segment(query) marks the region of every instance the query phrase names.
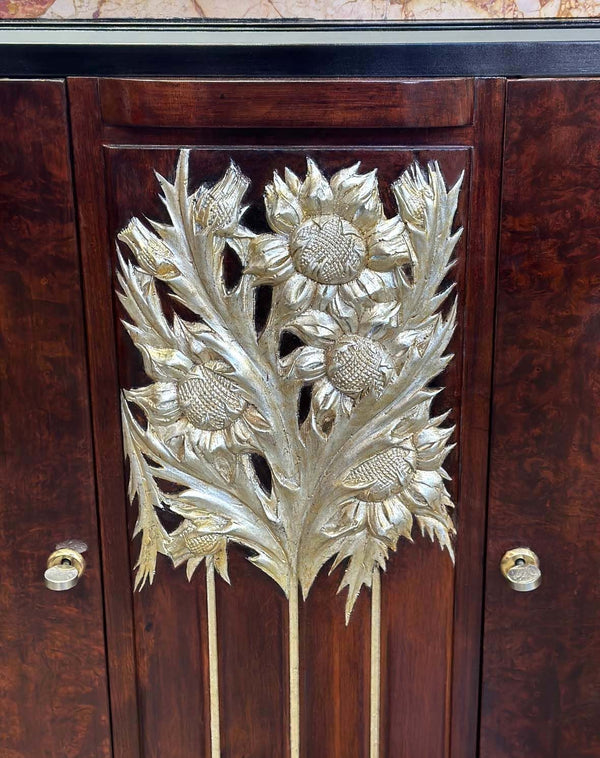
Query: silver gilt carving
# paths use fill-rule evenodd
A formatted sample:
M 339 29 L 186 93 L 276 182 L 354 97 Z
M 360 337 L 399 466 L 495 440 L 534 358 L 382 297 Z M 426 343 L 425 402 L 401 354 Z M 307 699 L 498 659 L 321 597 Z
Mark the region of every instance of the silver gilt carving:
M 158 552 L 170 556 L 175 566 L 186 564 L 189 578 L 204 559 L 227 580 L 227 545 L 234 541 L 252 550 L 250 561 L 273 578 L 288 595 L 300 585 L 305 596 L 323 564 L 334 557 L 334 567 L 348 559 L 341 585 L 348 588 L 347 617 L 363 585 L 370 586 L 374 569 L 382 568 L 401 537 L 410 540 L 415 525 L 452 554 L 453 527 L 443 465 L 453 428 L 444 425 L 446 416 L 431 417 L 431 402 L 439 390 L 429 386 L 451 360 L 446 350 L 455 326 L 456 304 L 441 310 L 452 288 L 440 289 L 451 267 L 451 255 L 460 234 L 451 230 L 461 181 L 448 191 L 437 164 L 411 166 L 391 187 L 399 213 L 387 218 L 380 197 L 376 172 L 360 173 L 360 164 L 342 168 L 328 180 L 310 157 L 303 180 L 287 168 L 264 189 L 264 204 L 271 233 L 257 234 L 245 227 L 243 199 L 250 182 L 233 162 L 218 183 L 191 191 L 188 185 L 188 151 L 181 152 L 173 184 L 158 175 L 170 223 L 144 222 L 135 217 L 119 235 L 133 255 L 127 260 L 119 254 L 119 297 L 128 316 L 124 325 L 143 359 L 148 385 L 123 391 L 122 412 L 125 451 L 130 467 L 129 496 L 138 506 L 136 533 L 142 535 L 135 585 L 153 581 Z M 272 302 L 265 327 L 257 333 L 254 310 L 258 284 L 272 287 Z M 156 287 L 159 281 L 195 317 L 167 316 Z M 240 279 L 229 289 L 224 276 L 225 247 L 234 251 L 244 268 Z M 180 526 L 169 534 L 157 516 L 164 509 L 183 517 Z M 293 334 L 301 341 L 293 351 L 282 356 L 279 344 L 283 333 Z M 298 416 L 300 391 L 311 387 L 310 408 L 302 423 Z M 256 460 L 270 469 L 270 488 L 257 476 Z M 164 491 L 161 481 L 175 484 L 176 494 Z

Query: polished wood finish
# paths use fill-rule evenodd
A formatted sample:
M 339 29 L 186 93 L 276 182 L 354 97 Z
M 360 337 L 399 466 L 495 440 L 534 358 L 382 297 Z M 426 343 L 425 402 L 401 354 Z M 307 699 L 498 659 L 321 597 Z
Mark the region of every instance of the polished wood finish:
M 600 80 L 512 81 L 508 88 L 506 141 L 495 360 L 484 651 L 481 758 L 514 758 L 517 754 L 547 758 L 596 758 L 600 753 L 600 542 L 597 522 L 600 443 L 600 256 L 598 251 L 600 167 Z M 505 549 L 527 545 L 539 555 L 543 576 L 541 587 L 530 594 L 515 594 L 500 575 L 499 564 Z
M 100 105 L 104 123 L 117 126 L 194 127 L 313 128 L 318 127 L 375 129 L 389 127 L 403 128 L 454 127 L 472 124 L 474 96 L 472 79 L 393 80 L 347 79 L 279 80 L 179 80 L 175 92 L 172 80 L 104 79 L 99 80 Z
M 0 431 L 0 482 L 2 525 L 0 532 L 0 754 L 5 758 L 111 758 L 111 749 L 104 642 L 100 559 L 98 545 L 83 317 L 69 151 L 64 82 L 53 81 L 1 81 L 0 86 L 0 393 L 2 412 Z M 62 594 L 45 589 L 43 578 L 47 558 L 58 542 L 68 538 L 80 538 L 88 544 L 86 572 L 76 587 Z
M 453 704 L 450 753 L 453 758 L 471 757 L 477 754 L 477 724 L 473 716 L 478 706 L 480 679 L 480 650 L 482 627 L 481 599 L 483 592 L 483 571 L 485 547 L 490 403 L 494 321 L 494 298 L 500 188 L 505 84 L 503 80 L 477 81 L 476 95 L 478 105 L 476 116 L 477 149 L 473 149 L 472 188 L 473 195 L 469 212 L 467 282 L 464 309 L 464 330 L 462 402 L 460 418 L 462 462 L 458 479 L 458 501 L 455 587 L 453 669 Z
M 105 381 L 117 369 L 112 322 L 112 280 L 106 252 L 112 248 L 105 221 L 103 156 L 101 148 L 101 126 L 96 103 L 96 85 L 94 81 L 73 79 L 68 82 L 69 97 L 77 106 L 71 108 L 74 162 L 77 193 L 79 228 L 88 337 L 89 382 L 92 399 L 92 426 L 96 455 L 97 497 L 104 572 L 103 583 L 106 619 L 107 657 L 111 687 L 110 692 L 114 758 L 139 758 L 138 716 L 131 594 L 132 586 L 128 552 L 127 513 L 123 505 L 124 479 L 118 398 L 118 389 L 113 381 Z
M 93 411 L 98 461 L 100 519 L 113 565 L 120 567 L 107 581 L 107 626 L 109 667 L 123 644 L 127 661 L 137 661 L 137 670 L 115 671 L 127 693 L 126 719 L 121 691 L 115 690 L 118 728 L 134 730 L 131 688 L 137 686 L 143 756 L 182 758 L 206 753 L 208 707 L 203 567 L 188 585 L 183 570 L 174 571 L 166 559 L 160 558 L 155 585 L 134 596 L 133 609 L 126 604 L 131 594 L 128 565 L 134 562 L 138 545 L 128 550 L 124 520 L 129 509 L 131 531 L 134 517 L 126 502 L 118 409 L 118 388 L 143 382 L 140 359 L 113 312 L 114 237 L 133 215 L 165 219 L 153 170 L 172 178 L 179 146 L 191 146 L 191 182 L 218 179 L 232 156 L 253 181 L 248 200 L 258 206 L 262 189 L 274 171 L 286 165 L 304 174 L 306 154 L 312 155 L 328 174 L 359 159 L 365 171 L 378 166 L 382 189 L 413 161 L 438 160 L 449 184 L 467 172 L 456 223 L 465 226 L 454 271 L 460 300 L 460 320 L 452 350 L 457 355 L 446 375 L 439 409 L 452 406 L 458 447 L 449 460 L 461 531 L 456 575 L 446 554 L 415 535 L 415 545 L 404 544 L 393 557 L 383 584 L 383 636 L 382 756 L 444 757 L 462 758 L 475 756 L 482 581 L 470 561 L 482 561 L 490 384 L 490 327 L 493 316 L 494 255 L 503 105 L 503 81 L 457 83 L 456 93 L 473 86 L 478 104 L 473 125 L 446 129 L 447 122 L 464 122 L 458 97 L 457 114 L 446 90 L 431 89 L 438 116 L 429 129 L 385 129 L 365 102 L 362 115 L 352 116 L 363 129 L 312 129 L 314 109 L 303 103 L 294 114 L 296 128 L 185 128 L 191 121 L 190 81 L 165 83 L 160 113 L 129 110 L 130 127 L 102 122 L 96 80 L 72 80 L 69 87 L 73 117 L 88 320 Z M 277 587 L 244 561 L 240 550 L 231 550 L 232 588 L 218 582 L 223 757 L 284 757 L 287 753 L 287 602 Z M 302 742 L 304 755 L 364 758 L 368 755 L 368 699 L 369 593 L 360 599 L 348 628 L 343 624 L 343 597 L 334 595 L 341 572 L 328 578 L 324 571 L 300 613 L 302 669 Z M 345 110 L 346 83 L 331 82 L 322 98 Z M 133 101 L 150 103 L 154 82 L 127 82 Z M 403 82 L 384 83 L 389 89 L 376 93 L 381 103 L 390 102 Z M 314 82 L 289 82 L 287 97 L 312 87 Z M 116 745 L 115 758 L 133 758 L 134 753 Z M 382 195 L 389 213 L 394 209 L 391 192 Z M 247 100 L 248 120 L 261 114 Z M 260 213 L 253 211 L 252 226 L 265 222 Z M 99 82 L 104 92 L 118 84 Z M 217 110 L 212 127 L 223 121 Z

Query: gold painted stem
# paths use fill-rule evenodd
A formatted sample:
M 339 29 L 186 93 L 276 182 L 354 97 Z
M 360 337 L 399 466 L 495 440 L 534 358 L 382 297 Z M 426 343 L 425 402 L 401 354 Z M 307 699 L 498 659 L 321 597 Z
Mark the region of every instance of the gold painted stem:
M 289 605 L 289 679 L 290 713 L 290 758 L 300 758 L 300 699 L 299 646 L 299 591 L 297 579 L 293 578 L 290 582 Z
M 210 713 L 211 753 L 211 758 L 221 758 L 220 739 L 219 676 L 218 667 L 218 651 L 217 618 L 215 588 L 215 580 L 214 561 L 210 555 L 206 559 L 207 616 L 208 622 L 209 681 Z
M 370 659 L 371 663 L 370 692 L 370 758 L 380 758 L 380 710 L 381 688 L 381 577 L 379 568 L 375 568 L 373 573 L 372 582 L 371 611 L 371 644 Z

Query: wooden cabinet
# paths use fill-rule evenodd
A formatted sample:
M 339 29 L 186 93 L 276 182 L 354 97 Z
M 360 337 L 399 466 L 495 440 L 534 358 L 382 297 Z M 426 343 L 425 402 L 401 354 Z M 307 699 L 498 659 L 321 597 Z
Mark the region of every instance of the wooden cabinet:
M 598 531 L 595 516 L 599 450 L 598 415 L 600 264 L 598 245 L 599 210 L 596 199 L 599 184 L 598 135 L 600 80 L 528 81 L 509 83 L 498 287 L 490 473 L 485 627 L 484 640 L 481 756 L 507 758 L 519 752 L 543 756 L 595 756 L 600 750 L 600 599 L 598 587 Z M 507 590 L 497 569 L 503 551 L 523 543 L 532 547 L 543 561 L 543 583 L 537 591 L 521 595 Z
M 1 83 L 2 117 L 23 125 L 3 138 L 16 146 L 2 188 L 3 337 L 8 358 L 1 386 L 6 395 L 3 476 L 5 550 L 15 575 L 3 582 L 4 666 L 9 684 L 3 748 L 10 758 L 35 754 L 127 758 L 211 756 L 211 692 L 206 588 L 202 566 L 190 580 L 160 554 L 154 583 L 135 594 L 132 580 L 140 539 L 131 540 L 137 514 L 128 504 L 119 402 L 120 390 L 148 383 L 139 353 L 119 321 L 126 316 L 116 297 L 117 235 L 134 216 L 166 222 L 155 171 L 172 182 L 181 149 L 189 148 L 190 189 L 219 180 L 232 160 L 249 179 L 247 224 L 256 232 L 269 232 L 262 206 L 263 188 L 287 167 L 303 178 L 310 157 L 327 178 L 360 160 L 364 173 L 376 169 L 385 214 L 396 213 L 391 185 L 411 164 L 437 161 L 448 188 L 465 172 L 453 229 L 464 228 L 446 284 L 455 285 L 459 316 L 450 348 L 455 357 L 436 385 L 445 387 L 434 402 L 436 413 L 450 408 L 456 446 L 446 461 L 450 494 L 456 504 L 456 564 L 421 535 L 399 543 L 381 583 L 380 758 L 509 757 L 525 745 L 536 757 L 594 755 L 599 707 L 591 662 L 598 658 L 592 526 L 594 349 L 598 259 L 593 250 L 597 81 L 507 82 L 503 79 L 367 80 L 161 80 L 88 78 L 57 82 Z M 248 563 L 246 550 L 229 546 L 230 584 L 216 580 L 221 755 L 228 758 L 290 756 L 289 602 L 277 584 Z M 329 575 L 326 565 L 299 611 L 300 754 L 312 758 L 373 758 L 371 710 L 372 621 L 369 590 L 361 594 L 346 626 L 340 566 Z M 72 536 L 89 542 L 89 567 L 76 589 L 60 594 L 46 591 L 41 580 L 46 556 L 58 541 Z M 502 552 L 525 543 L 541 556 L 542 588 L 528 594 L 514 593 L 498 573 Z M 549 725 L 564 704 L 583 727 L 552 736 Z M 23 423 L 23 404 L 46 421 Z M 34 655 L 49 662 L 52 683 Z M 33 714 L 46 713 L 45 727 L 35 725 Z M 36 485 L 38 469 L 53 486 Z
M 0 653 L 1 668 L 0 753 L 8 758 L 41 755 L 107 758 L 111 754 L 101 569 L 98 541 L 85 336 L 64 82 L 3 81 L 0 87 L 1 238 L 0 271 L 0 393 L 3 410 L 0 439 L 1 512 Z M 47 558 L 58 542 L 75 537 L 88 543 L 86 579 L 71 593 L 48 592 L 42 580 Z

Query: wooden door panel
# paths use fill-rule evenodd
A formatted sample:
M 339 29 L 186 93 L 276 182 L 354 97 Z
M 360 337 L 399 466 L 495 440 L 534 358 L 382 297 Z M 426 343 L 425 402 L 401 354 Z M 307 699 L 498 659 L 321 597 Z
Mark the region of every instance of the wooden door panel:
M 386 704 L 384 719 L 389 743 L 383 754 L 422 750 L 433 756 L 444 754 L 453 631 L 454 573 L 447 555 L 433 549 L 427 540 L 415 536 L 416 545 L 401 545 L 384 582 L 384 637 L 391 640 L 385 662 Z M 165 558 L 160 564 L 156 585 L 134 596 L 135 629 L 152 631 L 136 636 L 136 656 L 144 668 L 139 683 L 143 744 L 147 755 L 185 756 L 202 749 L 207 715 L 206 683 L 201 676 L 206 624 L 203 582 L 197 575 L 191 586 L 173 572 Z M 272 749 L 285 756 L 287 614 L 283 593 L 240 561 L 231 588 L 219 582 L 218 593 L 221 653 L 223 756 L 267 755 Z M 348 628 L 344 627 L 344 596 L 335 597 L 342 573 L 338 571 L 313 590 L 302 613 L 304 745 L 308 755 L 367 755 L 370 608 L 364 600 L 355 610 Z M 456 221 L 457 227 L 468 224 L 470 152 L 466 147 L 440 150 L 371 149 L 367 146 L 344 151 L 320 148 L 272 149 L 217 148 L 193 150 L 190 160 L 191 186 L 218 180 L 233 159 L 253 182 L 245 201 L 253 208 L 261 208 L 261 191 L 276 169 L 281 174 L 286 166 L 302 176 L 308 153 L 327 175 L 360 159 L 363 171 L 377 168 L 383 192 L 415 159 L 422 165 L 438 160 L 448 185 L 454 185 L 463 170 L 467 176 Z M 113 239 L 134 214 L 167 221 L 157 190 L 155 171 L 172 180 L 178 151 L 173 149 L 106 147 L 105 156 L 109 227 Z M 452 422 L 458 424 L 455 438 L 460 451 L 460 407 L 463 330 L 461 318 L 451 350 L 457 356 L 443 376 L 446 389 L 437 402 L 438 409 L 453 408 Z M 124 329 L 116 327 L 121 387 L 146 384 L 139 354 Z M 454 277 L 462 306 L 464 302 L 464 244 L 459 243 Z M 176 709 L 166 718 L 158 718 L 157 702 L 187 702 L 186 709 Z M 460 465 L 458 453 L 449 460 L 449 470 L 455 477 Z M 267 228 L 261 213 L 254 211 L 253 226 Z M 425 606 L 422 601 L 422 587 L 431 587 L 431 601 Z M 186 730 L 190 712 L 198 713 L 197 724 Z M 172 741 L 173 730 L 183 736 L 176 748 Z M 392 198 L 384 194 L 388 213 L 392 213 Z M 132 548 L 132 567 L 137 559 L 138 545 Z M 137 515 L 130 509 L 130 530 Z M 126 313 L 117 308 L 117 317 L 126 318 Z
M 600 81 L 596 80 L 512 81 L 508 88 L 506 144 L 499 277 L 491 459 L 486 608 L 483 668 L 482 758 L 510 758 L 521 753 L 542 758 L 591 758 L 600 754 L 600 606 L 597 510 L 600 404 L 600 258 L 598 250 L 600 166 L 598 132 L 600 125 Z M 541 559 L 542 586 L 528 594 L 514 593 L 499 574 L 499 562 L 506 549 L 529 545 Z
M 428 115 L 430 130 L 381 127 L 366 110 L 360 129 L 326 129 L 313 126 L 309 109 L 300 103 L 294 126 L 305 123 L 312 128 L 199 128 L 181 113 L 181 103 L 194 95 L 193 83 L 162 82 L 160 116 L 149 117 L 141 105 L 153 90 L 150 82 L 100 83 L 107 123 L 103 123 L 95 80 L 70 81 L 79 192 L 86 202 L 81 211 L 85 256 L 84 283 L 96 302 L 89 324 L 95 423 L 103 471 L 99 485 L 100 513 L 107 532 L 124 531 L 127 517 L 131 534 L 135 514 L 127 507 L 121 450 L 113 447 L 119 433 L 118 388 L 146 384 L 139 355 L 117 321 L 125 314 L 113 304 L 116 233 L 134 216 L 165 220 L 154 170 L 172 180 L 180 147 L 190 147 L 191 187 L 220 178 L 232 158 L 252 181 L 246 200 L 253 206 L 244 222 L 256 231 L 267 231 L 260 194 L 274 172 L 288 166 L 303 177 L 309 154 L 328 176 L 360 159 L 362 172 L 376 167 L 387 212 L 394 212 L 389 186 L 412 161 L 438 160 L 448 186 L 467 172 L 455 224 L 465 226 L 452 276 L 458 285 L 459 323 L 451 350 L 457 355 L 443 378 L 445 389 L 436 402 L 440 410 L 451 406 L 458 445 L 448 462 L 453 497 L 458 500 L 459 541 L 456 574 L 447 557 L 418 536 L 394 554 L 383 582 L 382 755 L 448 756 L 451 741 L 458 756 L 475 755 L 479 615 L 481 578 L 469 564 L 482 548 L 490 358 L 493 272 L 502 82 L 472 82 L 458 88 L 459 100 L 474 87 L 482 110 L 471 117 L 440 112 L 438 121 Z M 209 708 L 204 569 L 199 570 L 190 584 L 160 556 L 155 583 L 134 596 L 133 613 L 126 623 L 107 623 L 109 666 L 117 640 L 125 640 L 138 667 L 127 683 L 128 692 L 137 691 L 142 755 L 172 758 L 208 753 Z M 278 587 L 248 564 L 241 550 L 230 548 L 232 586 L 217 582 L 222 753 L 227 758 L 288 756 L 287 602 Z M 369 654 L 370 612 L 368 594 L 359 599 L 348 628 L 344 622 L 344 598 L 335 594 L 341 575 L 339 569 L 329 578 L 324 570 L 300 611 L 302 755 L 359 758 L 369 755 Z M 391 95 L 427 102 L 427 82 L 395 82 Z M 119 705 L 116 730 L 128 728 L 132 716 Z M 327 103 L 344 94 L 344 85 L 328 82 Z M 122 534 L 107 547 L 123 565 Z M 247 123 L 266 111 L 249 99 Z M 113 579 L 113 591 L 129 593 L 129 581 Z M 398 127 L 415 125 L 403 120 L 410 108 L 398 111 Z M 118 758 L 133 758 L 138 754 L 128 745 Z M 451 712 L 452 698 L 458 696 L 466 705 Z M 139 546 L 134 543 L 126 560 L 132 566 Z M 109 107 L 106 102 L 117 91 L 122 94 Z
M 64 81 L 4 81 L 0 83 L 0 389 L 2 416 L 0 428 L 1 557 L 0 608 L 0 754 L 5 758 L 53 757 L 58 758 L 109 758 L 111 751 L 104 641 L 102 596 L 80 277 L 70 165 Z M 77 587 L 63 593 L 45 589 L 43 577 L 47 559 L 59 541 L 72 538 L 87 542 L 87 568 Z

